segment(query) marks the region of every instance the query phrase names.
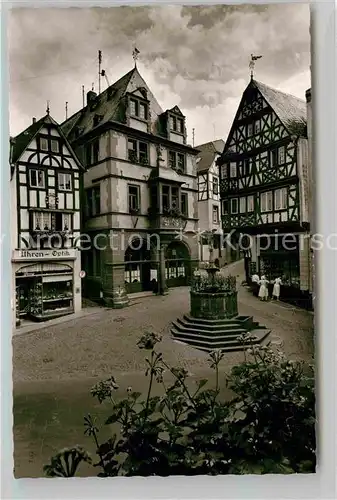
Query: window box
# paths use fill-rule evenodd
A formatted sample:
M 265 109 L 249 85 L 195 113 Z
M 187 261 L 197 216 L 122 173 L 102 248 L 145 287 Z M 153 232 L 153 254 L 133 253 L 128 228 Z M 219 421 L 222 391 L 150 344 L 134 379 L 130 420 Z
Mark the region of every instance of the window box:
M 163 214 L 167 216 L 177 218 L 182 216 L 181 211 L 180 212 L 179 208 L 166 208 L 164 209 L 163 210 Z

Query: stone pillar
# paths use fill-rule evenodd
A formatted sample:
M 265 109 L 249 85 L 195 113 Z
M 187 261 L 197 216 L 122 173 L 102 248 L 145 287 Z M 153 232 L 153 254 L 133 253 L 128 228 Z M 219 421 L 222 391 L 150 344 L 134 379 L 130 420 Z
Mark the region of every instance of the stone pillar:
M 160 245 L 159 252 L 159 266 L 158 287 L 158 293 L 162 295 L 164 295 L 168 294 L 168 288 L 166 283 L 165 270 L 165 253 L 167 245 L 161 243 Z
M 73 273 L 73 282 L 74 312 L 75 313 L 79 312 L 82 308 L 82 280 L 79 275 L 80 275 L 81 267 L 81 255 L 80 251 L 76 248 L 76 258 L 74 262 Z
M 103 273 L 103 302 L 107 307 L 120 308 L 127 306 L 129 303 L 129 299 L 125 287 L 125 263 L 124 259 L 125 251 L 121 238 L 121 234 L 119 234 L 114 240 L 110 240 L 110 247 L 105 251 L 105 255 Z

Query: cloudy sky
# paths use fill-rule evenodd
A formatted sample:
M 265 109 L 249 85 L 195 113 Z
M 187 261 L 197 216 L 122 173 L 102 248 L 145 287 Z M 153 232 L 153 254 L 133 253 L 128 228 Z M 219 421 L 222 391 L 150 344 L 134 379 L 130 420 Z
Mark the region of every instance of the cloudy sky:
M 47 100 L 50 100 L 50 113 L 59 123 L 65 119 L 65 102 L 68 101 L 68 117 L 82 107 L 82 84 L 88 91 L 94 83 L 98 91 L 97 53 L 100 48 L 103 56 L 102 66 L 111 84 L 133 67 L 132 50 L 135 45 L 140 50 L 138 69 L 164 110 L 177 104 L 186 116 L 189 142 L 192 143 L 192 128 L 195 128 L 195 145 L 227 136 L 243 91 L 250 80 L 249 61 L 251 53 L 264 56 L 256 62 L 255 77 L 264 83 L 304 99 L 306 89 L 310 87 L 310 58 L 309 7 L 305 4 L 281 4 L 277 5 L 225 5 L 193 7 L 178 6 L 44 9 L 40 8 L 12 9 L 9 18 L 10 111 L 10 133 L 15 136 L 30 124 L 33 116 L 38 118 L 45 114 Z M 108 85 L 102 79 L 102 91 Z

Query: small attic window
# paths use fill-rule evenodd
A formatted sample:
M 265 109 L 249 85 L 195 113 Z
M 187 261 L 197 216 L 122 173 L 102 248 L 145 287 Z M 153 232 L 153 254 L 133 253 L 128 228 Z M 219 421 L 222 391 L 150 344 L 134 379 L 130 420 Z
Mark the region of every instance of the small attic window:
M 170 118 L 170 130 L 174 132 L 179 132 L 177 133 L 183 134 L 184 128 L 184 120 L 175 116 L 171 115 Z
M 40 137 L 40 149 L 44 151 L 48 151 L 49 147 L 48 149 L 48 139 L 43 137 Z
M 139 118 L 141 120 L 147 120 L 148 116 L 148 107 L 146 103 L 141 102 L 137 99 L 130 99 L 130 115 L 133 117 Z

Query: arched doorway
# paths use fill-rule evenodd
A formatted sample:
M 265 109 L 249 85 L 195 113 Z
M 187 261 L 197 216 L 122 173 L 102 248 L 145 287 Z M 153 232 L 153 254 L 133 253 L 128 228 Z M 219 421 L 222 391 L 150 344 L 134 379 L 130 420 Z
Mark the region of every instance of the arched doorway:
M 125 287 L 127 293 L 135 293 L 143 291 L 149 291 L 153 289 L 151 281 L 151 250 L 148 246 L 146 241 L 139 238 L 134 238 L 125 252 Z
M 165 254 L 165 274 L 167 286 L 170 287 L 184 286 L 188 284 L 188 280 L 190 276 L 190 253 L 187 246 L 182 242 L 173 242 L 168 245 Z

